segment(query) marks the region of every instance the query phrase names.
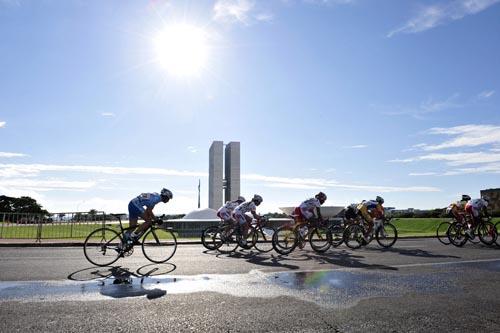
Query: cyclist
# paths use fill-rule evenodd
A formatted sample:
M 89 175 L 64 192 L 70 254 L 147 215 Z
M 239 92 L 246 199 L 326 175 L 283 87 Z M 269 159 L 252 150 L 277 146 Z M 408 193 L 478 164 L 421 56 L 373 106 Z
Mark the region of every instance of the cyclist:
M 460 201 L 454 202 L 450 204 L 446 210 L 446 212 L 449 216 L 450 214 L 460 223 L 464 222 L 463 221 L 463 216 L 465 213 L 465 207 L 467 203 L 467 202 L 471 200 L 471 197 L 468 195 L 462 195 L 462 197 Z
M 294 214 L 296 217 L 295 221 L 303 238 L 307 233 L 307 227 L 302 227 L 302 225 L 309 224 L 313 224 L 323 219 L 321 213 L 320 207 L 327 199 L 326 193 L 320 192 L 313 197 L 304 201 L 297 207 L 294 210 Z M 299 248 L 303 249 L 305 242 L 299 242 Z
M 474 234 L 473 231 L 477 225 L 481 222 L 482 217 L 488 217 L 489 215 L 487 209 L 490 200 L 488 196 L 484 196 L 478 199 L 474 199 L 468 202 L 465 206 L 465 210 L 470 216 L 472 221 L 471 225 L 466 232 L 470 237 L 470 238 L 474 238 Z
M 260 215 L 256 214 L 256 207 L 262 203 L 263 199 L 259 194 L 255 194 L 251 201 L 245 202 L 242 203 L 235 208 L 233 212 L 233 217 L 235 221 L 239 226 L 242 237 L 242 244 L 246 244 L 246 238 L 248 234 L 248 230 L 252 219 L 246 213 L 250 212 L 255 219 L 260 219 Z
M 222 207 L 221 206 L 217 212 L 217 216 L 222 220 L 224 224 L 233 224 L 234 222 L 232 215 L 233 212 L 236 207 L 246 201 L 244 197 L 239 195 L 237 199 L 232 201 L 227 201 Z
M 153 213 L 153 207 L 160 202 L 166 203 L 174 197 L 170 190 L 163 188 L 160 193 L 143 193 L 131 200 L 128 205 L 129 215 L 129 225 L 131 228 L 125 233 L 124 242 L 131 241 L 136 242 L 140 236 L 151 224 L 155 217 Z M 141 217 L 145 222 L 137 228 L 138 218 Z
M 358 204 L 357 208 L 363 219 L 367 222 L 368 228 L 364 236 L 364 240 L 368 243 L 371 233 L 373 229 L 374 221 L 378 221 L 384 217 L 384 206 L 383 208 L 384 199 L 378 195 L 375 200 L 363 201 L 359 204 Z

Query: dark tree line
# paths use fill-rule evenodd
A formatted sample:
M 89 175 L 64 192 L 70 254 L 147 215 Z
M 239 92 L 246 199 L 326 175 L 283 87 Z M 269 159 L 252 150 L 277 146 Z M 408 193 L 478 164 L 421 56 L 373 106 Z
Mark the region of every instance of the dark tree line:
M 0 195 L 0 212 L 7 213 L 32 213 L 48 215 L 48 211 L 46 210 L 32 198 L 27 196 L 23 196 L 19 198 L 9 197 L 4 195 Z

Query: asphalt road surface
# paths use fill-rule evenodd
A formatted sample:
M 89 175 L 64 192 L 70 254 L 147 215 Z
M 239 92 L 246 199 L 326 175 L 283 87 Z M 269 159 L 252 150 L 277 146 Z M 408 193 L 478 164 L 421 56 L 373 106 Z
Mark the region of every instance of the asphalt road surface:
M 0 248 L 0 332 L 79 332 L 83 331 L 206 332 L 277 332 L 396 332 L 469 331 L 498 332 L 500 327 L 500 248 L 468 244 L 462 248 L 442 245 L 435 239 L 399 240 L 392 249 L 382 250 L 376 243 L 354 251 L 342 246 L 319 255 L 307 247 L 288 256 L 280 256 L 273 252 L 262 254 L 252 251 L 238 252 L 230 256 L 206 250 L 200 245 L 181 245 L 168 264 L 149 264 L 138 247 L 132 256 L 121 259 L 111 267 L 98 268 L 88 263 L 79 247 Z

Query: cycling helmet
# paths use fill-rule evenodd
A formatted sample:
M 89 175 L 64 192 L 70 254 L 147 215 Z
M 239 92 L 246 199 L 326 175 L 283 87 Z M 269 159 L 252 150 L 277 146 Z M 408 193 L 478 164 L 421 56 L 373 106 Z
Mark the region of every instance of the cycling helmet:
M 160 193 L 162 200 L 167 200 L 167 201 L 173 198 L 173 195 L 171 191 L 165 188 L 163 188 Z
M 241 203 L 246 201 L 244 197 L 242 196 L 237 196 L 239 197 L 235 200 Z
M 378 196 L 377 196 L 375 200 L 377 202 L 380 204 L 383 204 L 384 203 L 384 199 L 382 197 Z
M 319 200 L 322 204 L 323 203 L 326 201 L 327 197 L 325 193 L 321 192 L 319 192 L 319 193 L 315 195 L 315 198 Z
M 252 200 L 256 205 L 260 205 L 261 202 L 262 204 L 263 199 L 260 195 L 256 194 L 255 194 L 252 199 Z
M 468 195 L 464 194 L 463 196 L 462 194 L 462 201 L 470 201 L 471 199 L 472 198 Z

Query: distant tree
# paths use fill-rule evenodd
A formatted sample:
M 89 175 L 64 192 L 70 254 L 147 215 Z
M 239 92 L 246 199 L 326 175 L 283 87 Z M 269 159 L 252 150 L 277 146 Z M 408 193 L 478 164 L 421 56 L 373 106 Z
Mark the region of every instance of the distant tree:
M 49 213 L 44 209 L 43 209 L 41 205 L 37 203 L 35 199 L 27 196 L 23 196 L 19 198 L 9 197 L 4 195 L 0 195 L 0 211 L 8 213 L 32 213 L 48 215 Z

